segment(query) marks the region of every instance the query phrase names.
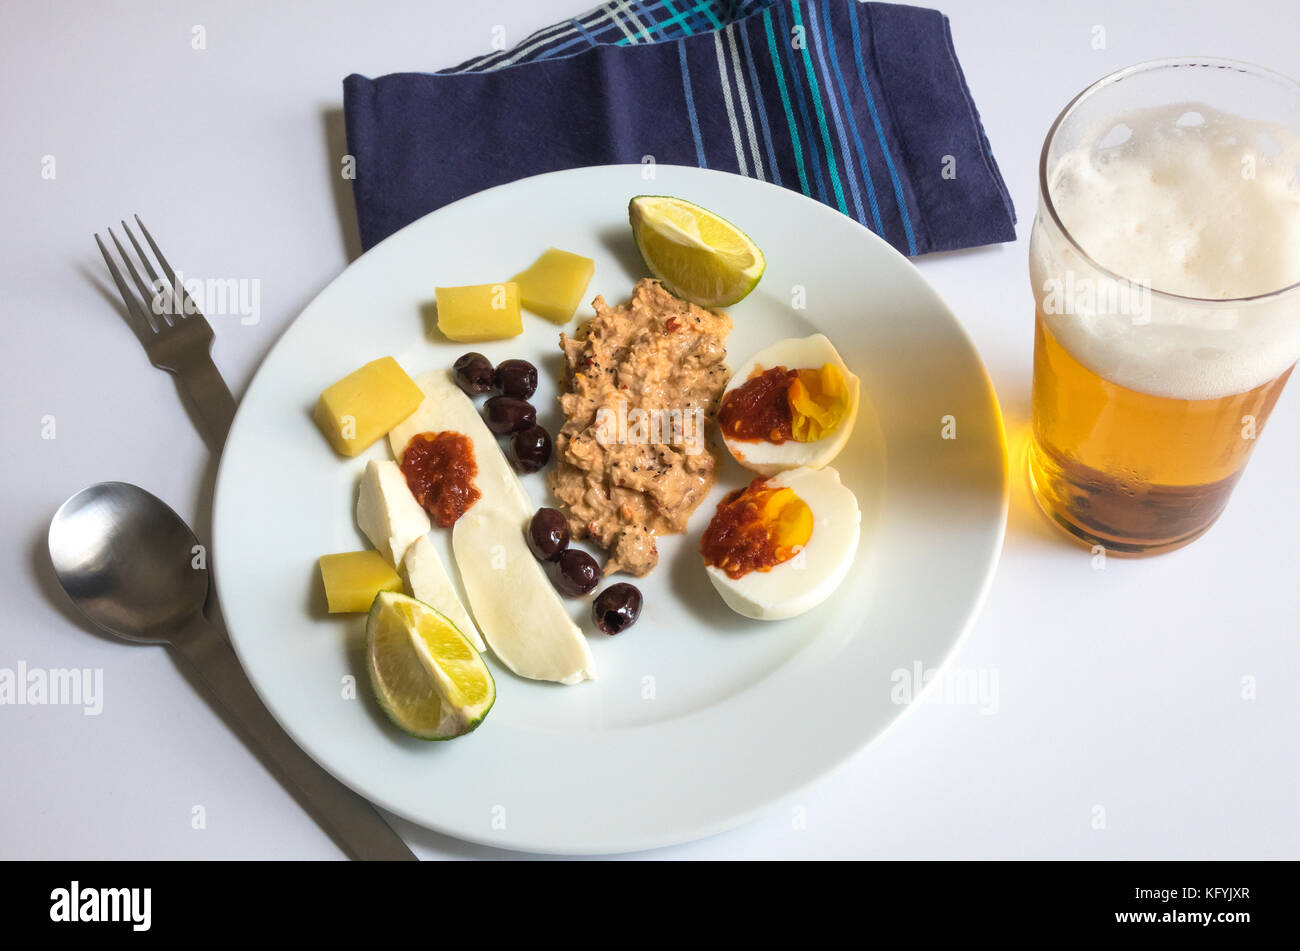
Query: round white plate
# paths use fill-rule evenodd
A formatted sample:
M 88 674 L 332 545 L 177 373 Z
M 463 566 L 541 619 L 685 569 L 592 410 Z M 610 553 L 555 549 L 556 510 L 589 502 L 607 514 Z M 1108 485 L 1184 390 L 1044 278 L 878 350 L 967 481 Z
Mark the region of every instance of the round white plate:
M 977 353 L 950 311 L 905 258 L 849 218 L 791 191 L 735 175 L 682 167 L 604 166 L 552 173 L 497 187 L 433 212 L 359 258 L 309 305 L 268 355 L 240 405 L 221 464 L 215 500 L 214 558 L 221 601 L 234 646 L 257 691 L 283 726 L 326 769 L 377 804 L 419 824 L 471 841 L 538 852 L 595 853 L 659 847 L 725 830 L 825 774 L 869 742 L 906 709 L 894 699 L 894 673 L 936 669 L 970 623 L 986 591 L 1002 544 L 1008 500 L 1004 440 L 995 395 Z M 852 440 L 834 464 L 863 508 L 862 542 L 852 571 L 834 597 L 811 613 L 783 622 L 746 621 L 726 608 L 704 574 L 697 541 L 722 493 L 748 480 L 725 453 L 715 494 L 696 511 L 685 536 L 661 540 L 661 564 L 640 584 L 646 601 L 639 624 L 613 639 L 593 630 L 589 600 L 571 602 L 593 650 L 599 679 L 570 688 L 520 679 L 490 659 L 499 689 L 496 705 L 477 732 L 451 743 L 407 739 L 389 726 L 372 700 L 363 667 L 364 615 L 327 616 L 317 565 L 319 555 L 367 547 L 354 522 L 356 483 L 367 459 L 388 453 L 385 439 L 355 460 L 339 459 L 309 417 L 320 390 L 367 361 L 391 354 L 412 374 L 448 366 L 464 351 L 477 348 L 494 360 L 524 357 L 540 366 L 539 419 L 554 433 L 561 419 L 555 397 L 561 361 L 557 325 L 527 313 L 521 338 L 472 346 L 446 342 L 428 328 L 434 286 L 504 281 L 552 245 L 596 259 L 589 295 L 621 303 L 644 272 L 627 227 L 626 202 L 644 192 L 693 199 L 740 225 L 767 254 L 767 271 L 756 291 L 730 311 L 736 325 L 727 345 L 732 367 L 775 340 L 824 331 L 863 383 L 863 406 Z M 548 504 L 540 473 L 523 479 L 536 504 Z M 445 532 L 434 529 L 433 539 L 453 566 Z

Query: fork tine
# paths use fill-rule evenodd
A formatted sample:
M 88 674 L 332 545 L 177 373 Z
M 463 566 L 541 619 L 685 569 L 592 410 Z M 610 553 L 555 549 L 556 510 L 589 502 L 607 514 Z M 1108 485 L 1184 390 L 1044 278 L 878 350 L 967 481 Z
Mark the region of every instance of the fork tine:
M 130 242 L 134 248 L 139 259 L 149 276 L 151 281 L 157 282 L 159 278 L 143 248 L 126 222 L 122 219 L 120 223 Z
M 167 277 L 175 293 L 178 289 L 182 305 L 174 316 L 185 317 L 199 313 L 199 309 L 189 296 L 183 285 L 178 284 L 176 275 L 155 241 L 139 216 L 135 213 L 134 218 L 141 231 Z
M 148 318 L 146 310 L 129 289 L 120 271 L 99 235 L 95 233 L 95 239 L 113 279 L 122 297 L 130 318 L 135 322 L 137 331 L 155 332 L 156 328 Z
M 154 268 L 148 256 L 125 220 L 120 220 L 121 225 L 151 281 L 151 289 L 156 287 L 161 280 Z M 166 315 L 174 320 L 184 316 L 183 307 L 178 309 L 174 288 L 174 279 L 168 286 L 166 302 Z M 150 298 L 151 304 L 159 296 L 155 290 L 155 298 Z
M 169 325 L 165 315 L 153 308 L 152 303 L 155 295 L 152 287 L 144 282 L 135 267 L 130 256 L 110 227 L 109 233 L 141 295 L 141 299 L 146 303 L 146 309 L 153 312 L 158 322 L 158 329 L 162 329 Z
M 140 228 L 164 272 L 173 283 L 175 282 L 175 274 L 165 257 L 137 213 L 133 217 Z

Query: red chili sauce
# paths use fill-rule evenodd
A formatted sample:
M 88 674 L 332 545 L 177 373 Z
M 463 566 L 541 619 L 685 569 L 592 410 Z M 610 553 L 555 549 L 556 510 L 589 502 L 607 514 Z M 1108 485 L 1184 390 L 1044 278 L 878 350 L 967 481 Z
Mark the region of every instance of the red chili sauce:
M 473 481 L 478 471 L 471 440 L 466 435 L 452 431 L 420 433 L 411 439 L 403 454 L 400 467 L 414 496 L 439 527 L 449 527 L 482 496 Z
M 776 549 L 775 541 L 758 515 L 758 507 L 752 496 L 740 498 L 747 492 L 760 490 L 767 481 L 761 477 L 752 481 L 749 486 L 729 492 L 719 503 L 716 511 L 701 539 L 700 550 L 706 564 L 720 569 L 733 579 L 737 579 L 754 570 L 767 571 L 782 561 Z
M 718 422 L 724 436 L 739 440 L 764 441 L 779 444 L 792 438 L 792 416 L 788 400 L 788 390 L 798 375 L 798 371 L 778 366 L 752 375 L 745 383 L 724 395 L 718 414 Z

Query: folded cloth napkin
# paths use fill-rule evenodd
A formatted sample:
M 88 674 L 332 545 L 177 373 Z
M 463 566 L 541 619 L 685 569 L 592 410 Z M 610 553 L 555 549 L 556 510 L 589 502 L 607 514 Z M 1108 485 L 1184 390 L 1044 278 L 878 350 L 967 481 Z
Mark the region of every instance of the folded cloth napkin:
M 654 43 L 714 31 L 771 5 L 775 0 L 675 0 L 613 0 L 580 16 L 537 31 L 508 51 L 498 51 L 471 59 L 458 66 L 438 72 L 451 73 L 494 70 L 527 61 L 576 55 L 594 46 Z
M 367 248 L 435 208 L 488 187 L 547 171 L 598 164 L 654 162 L 693 165 L 742 174 L 800 191 L 852 217 L 910 255 L 1014 240 L 1015 213 L 955 55 L 947 19 L 936 11 L 903 5 L 837 0 L 617 0 L 536 33 L 511 50 L 493 52 L 439 73 L 401 73 L 373 79 L 353 74 L 343 82 L 349 152 L 356 158 L 355 199 L 362 244 Z

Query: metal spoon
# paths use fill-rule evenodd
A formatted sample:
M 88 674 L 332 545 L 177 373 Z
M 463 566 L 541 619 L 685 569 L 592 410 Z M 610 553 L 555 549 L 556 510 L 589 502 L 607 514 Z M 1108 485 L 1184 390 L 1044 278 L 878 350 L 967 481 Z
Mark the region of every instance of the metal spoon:
M 209 688 L 213 696 L 244 730 L 248 740 L 268 755 L 327 832 L 354 858 L 370 860 L 416 860 L 412 852 L 368 803 L 318 766 L 279 726 L 256 695 L 231 648 L 203 614 L 209 583 L 205 562 L 196 560 L 198 540 L 185 522 L 161 500 L 133 484 L 110 482 L 93 485 L 68 499 L 53 517 L 47 542 L 58 581 L 78 608 L 96 625 L 128 641 L 169 646 Z

